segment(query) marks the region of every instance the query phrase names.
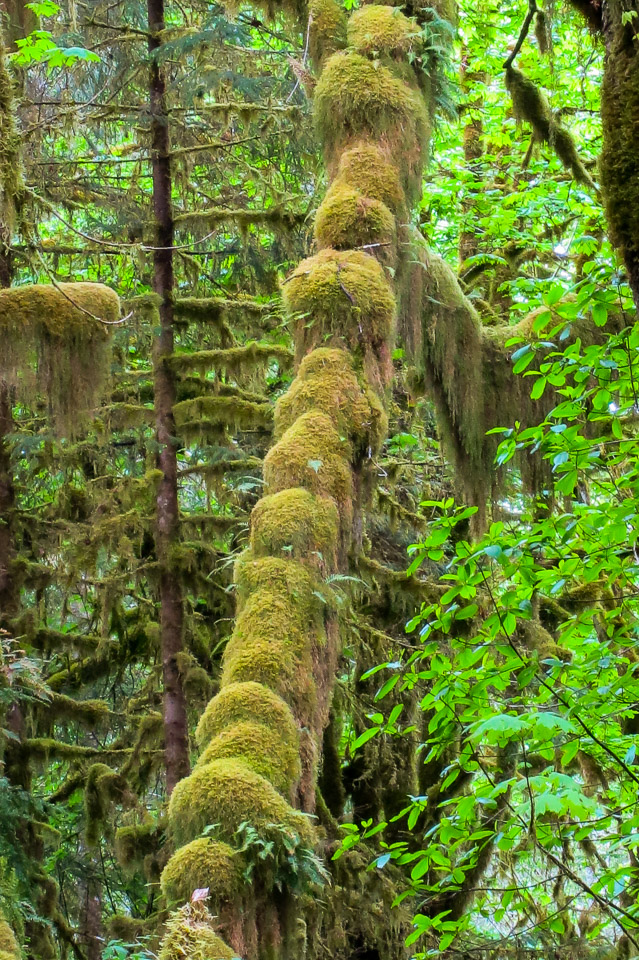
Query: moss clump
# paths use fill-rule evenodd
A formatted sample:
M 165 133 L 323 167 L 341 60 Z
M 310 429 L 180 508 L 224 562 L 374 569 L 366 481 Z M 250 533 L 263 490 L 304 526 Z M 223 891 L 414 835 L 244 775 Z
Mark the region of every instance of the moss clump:
M 239 759 L 257 773 L 269 780 L 280 793 L 288 796 L 301 775 L 297 732 L 292 740 L 287 740 L 282 731 L 275 726 L 251 721 L 243 721 L 222 731 L 211 741 L 198 762 L 198 766 L 205 766 L 212 761 L 222 759 Z
M 316 496 L 304 488 L 293 488 L 262 498 L 254 508 L 251 517 L 251 549 L 255 557 L 287 555 L 291 558 L 334 566 L 339 532 L 339 517 L 337 509 L 332 500 Z
M 249 823 L 257 829 L 266 828 L 273 823 L 296 830 L 299 836 L 310 844 L 313 832 L 308 819 L 296 812 L 265 778 L 253 771 L 244 763 L 238 760 L 221 759 L 195 769 L 191 775 L 178 783 L 171 797 L 168 814 L 172 833 L 177 844 L 181 845 L 199 837 L 206 825 L 217 824 L 216 831 L 220 839 L 230 841 L 242 823 Z
M 351 444 L 340 436 L 331 419 L 322 413 L 313 411 L 302 415 L 285 432 L 279 441 L 269 452 L 264 462 L 264 478 L 268 488 L 275 493 L 293 487 L 303 487 L 318 495 L 326 495 L 332 497 L 343 511 L 350 503 L 352 498 L 352 478 L 349 464 L 352 458 Z
M 350 355 L 343 349 L 319 348 L 306 355 L 302 362 L 297 376 L 288 391 L 277 402 L 275 414 L 276 436 L 280 436 L 295 423 L 298 418 L 308 412 L 319 411 L 330 417 L 341 435 L 347 435 L 352 441 L 354 446 L 361 450 L 377 449 L 387 434 L 387 421 L 384 408 L 377 395 L 356 375 Z
M 292 741 L 297 737 L 297 728 L 292 714 L 286 702 L 269 688 L 254 681 L 232 683 L 222 689 L 219 694 L 210 701 L 198 724 L 196 732 L 196 740 L 200 748 L 204 748 L 214 737 L 235 724 L 247 721 L 262 723 L 278 727 L 283 738 Z
M 514 112 L 518 119 L 527 122 L 532 126 L 535 139 L 540 142 L 548 143 L 555 152 L 565 167 L 570 170 L 577 181 L 592 187 L 594 184 L 580 158 L 572 135 L 553 118 L 550 106 L 542 91 L 522 73 L 511 66 L 506 69 L 506 85 L 512 99 Z
M 5 920 L 0 920 L 0 952 L 13 960 L 19 960 L 21 953 L 18 943 L 11 927 Z
M 382 201 L 369 198 L 342 182 L 338 181 L 331 186 L 317 212 L 315 223 L 315 238 L 318 246 L 344 250 L 369 246 L 376 249 L 377 253 L 394 253 L 396 240 L 395 217 Z
M 359 141 L 341 154 L 336 173 L 336 182 L 342 182 L 357 190 L 366 197 L 380 201 L 395 214 L 403 208 L 404 196 L 396 168 L 388 161 L 380 147 L 364 141 Z
M 283 297 L 287 312 L 300 318 L 296 330 L 297 352 L 299 360 L 315 345 L 327 345 L 327 341 L 347 345 L 353 350 L 360 350 L 367 345 L 377 348 L 388 342 L 392 333 L 395 311 L 395 301 L 383 269 L 374 257 L 358 251 L 343 251 L 325 250 L 299 264 L 284 286 Z
M 116 293 L 101 284 L 80 283 L 72 284 L 26 286 L 0 290 L 0 376 L 18 391 L 18 395 L 32 405 L 36 393 L 46 396 L 58 429 L 73 429 L 83 413 L 97 404 L 110 364 L 109 335 L 121 311 Z
M 333 54 L 346 46 L 347 24 L 344 8 L 334 0 L 311 0 L 308 6 L 309 20 L 309 52 L 315 68 L 319 73 L 325 60 Z
M 347 34 L 349 46 L 359 54 L 366 56 L 390 56 L 394 58 L 403 57 L 413 49 L 417 41 L 419 32 L 415 22 L 409 19 L 396 7 L 377 4 L 371 4 L 359 8 L 352 13 L 348 21 Z
M 159 952 L 159 960 L 233 960 L 235 953 L 218 935 L 213 928 L 213 919 L 201 902 L 187 904 L 167 921 L 167 931 Z
M 216 902 L 232 899 L 238 891 L 242 879 L 241 862 L 239 856 L 228 844 L 205 837 L 201 837 L 178 849 L 163 870 L 160 882 L 162 891 L 168 903 L 189 901 L 194 890 L 205 888 L 209 889 L 211 899 Z
M 393 159 L 405 174 L 415 174 L 416 168 L 421 166 L 421 153 L 427 142 L 429 125 L 422 98 L 388 68 L 353 52 L 338 52 L 327 61 L 315 91 L 314 112 L 316 127 L 329 161 L 351 139 L 361 137 L 376 142 L 383 137 L 393 150 Z
M 149 818 L 145 823 L 125 826 L 118 828 L 115 835 L 115 855 L 118 862 L 125 870 L 131 870 L 142 866 L 146 858 L 155 854 L 163 839 L 164 824 L 155 821 Z
M 249 599 L 256 591 L 267 590 L 273 595 L 294 601 L 296 605 L 300 623 L 306 623 L 313 614 L 317 601 L 313 599 L 314 580 L 309 569 L 298 561 L 275 557 L 266 557 L 256 558 L 251 550 L 246 550 L 240 556 L 236 564 L 234 574 L 240 604 Z

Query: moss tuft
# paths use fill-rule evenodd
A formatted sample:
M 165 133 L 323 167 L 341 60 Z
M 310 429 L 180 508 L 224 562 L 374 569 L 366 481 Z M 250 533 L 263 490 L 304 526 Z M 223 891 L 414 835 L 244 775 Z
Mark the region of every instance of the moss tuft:
M 257 773 L 269 780 L 280 793 L 287 797 L 300 777 L 299 743 L 297 734 L 291 739 L 287 739 L 277 726 L 251 721 L 242 721 L 222 731 L 213 738 L 198 762 L 197 767 L 205 766 L 212 761 L 222 759 L 239 759 Z
M 357 190 L 338 180 L 330 188 L 317 212 L 315 222 L 315 238 L 319 247 L 344 250 L 369 246 L 375 249 L 377 254 L 384 252 L 391 255 L 395 253 L 396 239 L 395 218 L 386 205 L 378 200 L 368 198 Z
M 5 920 L 0 920 L 0 952 L 4 953 L 12 960 L 19 960 L 21 953 L 18 943 L 11 927 Z
M 347 33 L 349 46 L 359 54 L 370 57 L 387 55 L 394 58 L 405 57 L 415 46 L 419 33 L 416 23 L 409 19 L 396 7 L 377 4 L 371 4 L 359 8 L 352 13 L 348 22 Z
M 289 389 L 277 402 L 275 414 L 276 436 L 280 436 L 293 425 L 298 418 L 308 412 L 319 411 L 331 418 L 341 435 L 349 437 L 356 448 L 365 452 L 378 449 L 387 434 L 387 420 L 384 408 L 378 397 L 356 374 L 351 356 L 343 349 L 319 348 L 306 355 L 302 362 L 297 376 Z
M 376 349 L 387 343 L 392 333 L 395 311 L 395 300 L 383 269 L 375 258 L 362 252 L 325 250 L 299 264 L 283 287 L 283 296 L 287 313 L 297 316 L 296 335 L 297 356 L 299 360 L 315 346 L 332 344 L 348 346 L 352 351 L 360 351 L 368 345 Z
M 247 823 L 259 830 L 275 824 L 294 829 L 301 838 L 310 844 L 313 832 L 309 820 L 292 809 L 269 782 L 240 761 L 221 759 L 195 769 L 190 776 L 179 782 L 173 792 L 169 806 L 169 820 L 174 839 L 179 846 L 199 837 L 207 825 L 216 824 L 216 832 L 221 840 L 231 841 L 241 824 Z
M 158 960 L 233 960 L 235 953 L 218 935 L 213 928 L 213 919 L 201 902 L 187 904 L 167 921 L 167 932 L 159 951 Z
M 248 721 L 268 724 L 279 728 L 283 738 L 291 741 L 297 737 L 297 730 L 293 716 L 286 702 L 269 688 L 254 681 L 232 683 L 222 689 L 209 703 L 198 724 L 196 732 L 196 740 L 200 748 L 204 748 L 216 736 L 235 724 Z
M 205 837 L 201 837 L 178 849 L 163 870 L 160 882 L 162 891 L 168 903 L 189 902 L 194 889 L 209 888 L 210 898 L 216 903 L 232 899 L 238 891 L 242 879 L 241 862 L 239 856 L 228 844 Z
M 342 438 L 331 419 L 322 413 L 314 411 L 300 416 L 292 426 L 287 429 L 279 441 L 269 452 L 264 462 L 264 478 L 268 488 L 274 493 L 294 487 L 303 487 L 318 495 L 326 495 L 332 497 L 343 511 L 349 507 L 352 497 L 352 478 L 349 464 L 352 458 L 352 447 L 346 438 Z M 342 520 L 346 519 L 342 513 Z
M 389 163 L 381 149 L 377 146 L 364 141 L 358 141 L 341 154 L 336 173 L 336 181 L 342 182 L 357 190 L 366 197 L 380 201 L 395 214 L 403 208 L 404 195 L 396 169 L 393 164 Z
M 251 549 L 255 557 L 288 555 L 291 559 L 305 560 L 309 562 L 327 564 L 331 569 L 334 565 L 339 532 L 339 517 L 337 509 L 332 500 L 316 496 L 304 488 L 293 488 L 265 497 L 257 503 L 251 515 Z M 297 377 L 293 386 L 299 382 Z M 285 396 L 290 396 L 290 389 Z
M 347 141 L 360 137 L 376 142 L 383 137 L 393 151 L 393 160 L 401 169 L 404 176 L 413 180 L 420 169 L 429 134 L 429 123 L 422 98 L 388 68 L 353 52 L 338 52 L 327 61 L 315 91 L 314 112 L 316 127 L 328 161 L 335 157 Z
M 325 60 L 333 54 L 346 46 L 347 22 L 344 8 L 334 0 L 310 0 L 308 7 L 309 19 L 309 52 L 316 71 L 320 71 Z
M 146 858 L 153 855 L 161 844 L 164 827 L 162 823 L 149 818 L 145 823 L 125 826 L 118 828 L 115 835 L 115 855 L 118 862 L 125 870 L 131 870 L 142 867 Z

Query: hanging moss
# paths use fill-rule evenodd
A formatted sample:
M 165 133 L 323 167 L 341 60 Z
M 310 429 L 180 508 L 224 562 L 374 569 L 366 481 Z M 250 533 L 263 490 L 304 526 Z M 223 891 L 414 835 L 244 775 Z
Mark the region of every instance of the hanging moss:
M 357 190 L 366 197 L 379 201 L 395 214 L 403 210 L 404 196 L 396 167 L 389 161 L 379 146 L 371 144 L 366 141 L 359 141 L 341 154 L 336 173 L 335 183 L 343 183 Z
M 292 788 L 300 778 L 299 746 L 297 732 L 292 740 L 287 740 L 276 726 L 252 721 L 242 721 L 218 733 L 211 741 L 198 761 L 197 767 L 205 766 L 213 760 L 226 759 L 238 759 L 271 782 L 276 789 L 285 796 L 290 796 Z
M 100 700 L 80 700 L 57 693 L 53 693 L 46 707 L 47 715 L 58 720 L 68 720 L 81 723 L 94 728 L 101 726 L 108 720 L 110 713 L 108 702 Z
M 318 412 L 310 412 L 298 418 L 269 452 L 264 462 L 264 478 L 268 489 L 274 493 L 293 487 L 302 487 L 317 495 L 326 495 L 331 497 L 339 504 L 342 511 L 347 510 L 352 498 L 352 478 L 349 464 L 351 460 L 351 450 L 349 442 L 341 436 L 327 416 Z
M 118 319 L 120 311 L 119 300 L 115 292 L 100 284 L 79 283 L 73 284 L 26 286 L 0 290 L 0 376 L 18 390 L 18 395 L 28 403 L 33 403 L 35 389 L 46 397 L 59 429 L 72 431 L 83 415 L 97 404 L 110 364 L 109 336 L 112 328 L 95 320 L 93 315 L 110 324 Z
M 242 879 L 241 858 L 228 844 L 205 837 L 201 837 L 182 847 L 172 856 L 162 873 L 160 882 L 162 891 L 169 904 L 190 901 L 193 890 L 208 888 L 210 899 L 216 903 L 231 900 L 238 892 Z
M 368 386 L 365 379 L 356 374 L 351 356 L 343 349 L 318 348 L 306 356 L 302 362 L 297 376 L 288 391 L 278 400 L 275 411 L 275 436 L 279 437 L 303 415 L 313 411 L 320 411 L 331 418 L 341 435 L 349 436 L 356 450 L 365 454 L 370 450 L 377 450 L 386 437 L 388 425 L 385 410 L 378 396 Z
M 233 960 L 235 953 L 218 935 L 213 928 L 213 919 L 201 902 L 188 904 L 171 916 L 167 922 L 167 932 L 159 952 L 159 960 Z
M 253 403 L 236 397 L 214 396 L 203 396 L 177 403 L 173 408 L 177 426 L 182 428 L 192 424 L 196 426 L 203 421 L 207 421 L 237 430 L 243 430 L 269 427 L 272 421 L 273 409 L 269 403 Z
M 247 370 L 251 371 L 268 364 L 269 360 L 276 360 L 282 370 L 290 367 L 293 358 L 291 352 L 287 347 L 276 344 L 266 344 L 254 342 L 245 345 L 221 349 L 207 350 L 176 354 L 170 358 L 171 367 L 180 372 L 193 370 L 203 374 L 211 370 L 227 372 L 233 376 L 237 376 Z
M 297 728 L 290 708 L 284 700 L 267 687 L 254 681 L 232 683 L 226 686 L 209 703 L 198 724 L 196 738 L 198 744 L 202 749 L 217 735 L 237 723 L 252 721 L 279 727 L 282 732 L 282 736 L 290 742 L 297 736 Z
M 315 70 L 319 73 L 325 60 L 333 54 L 346 46 L 346 25 L 347 21 L 344 9 L 336 0 L 310 0 L 308 7 L 309 21 L 309 51 Z
M 154 854 L 161 845 L 163 839 L 164 823 L 160 821 L 155 821 L 149 817 L 146 821 L 140 824 L 129 825 L 118 828 L 115 834 L 115 855 L 118 862 L 127 872 L 142 867 L 146 858 Z
M 386 67 L 352 52 L 338 52 L 327 61 L 315 91 L 314 102 L 314 115 L 318 134 L 329 162 L 349 140 L 361 137 L 376 142 L 381 138 L 392 147 L 394 159 L 404 178 L 413 181 L 421 166 L 423 152 L 429 139 L 429 122 L 422 98 Z
M 419 34 L 416 23 L 408 18 L 396 7 L 377 4 L 370 4 L 359 8 L 352 13 L 348 21 L 347 33 L 349 46 L 359 54 L 370 57 L 389 56 L 395 58 L 405 57 L 415 47 Z
M 304 560 L 312 564 L 321 564 L 333 568 L 335 564 L 339 530 L 339 518 L 336 506 L 332 500 L 316 496 L 302 488 L 292 488 L 266 497 L 258 502 L 251 514 L 251 549 L 255 557 L 287 555 L 293 559 Z
M 592 187 L 594 186 L 592 179 L 585 168 L 579 156 L 573 137 L 567 130 L 554 120 L 548 101 L 537 85 L 518 70 L 511 66 L 506 69 L 506 85 L 512 99 L 514 112 L 518 119 L 530 123 L 537 141 L 548 143 L 554 150 L 564 166 L 571 171 L 577 181 Z
M 86 822 L 85 830 L 87 843 L 91 846 L 98 844 L 112 801 L 122 801 L 126 792 L 126 783 L 123 778 L 104 763 L 95 763 L 89 769 L 86 781 L 84 799 Z
M 395 303 L 392 291 L 382 268 L 375 258 L 359 251 L 342 251 L 325 250 L 299 264 L 284 286 L 283 296 L 287 312 L 297 318 L 295 331 L 297 356 L 299 360 L 315 346 L 344 345 L 361 354 L 369 348 L 384 363 L 384 349 L 391 339 L 395 313 Z
M 315 239 L 320 248 L 333 248 L 337 250 L 345 250 L 370 246 L 380 259 L 384 254 L 387 261 L 394 256 L 396 243 L 395 218 L 389 209 L 380 201 L 369 198 L 342 182 L 337 180 L 328 191 L 316 214 L 315 225 Z
M 190 776 L 179 782 L 173 792 L 169 806 L 169 821 L 176 844 L 181 845 L 199 837 L 206 825 L 217 824 L 216 833 L 221 840 L 231 840 L 242 822 L 250 824 L 260 831 L 273 823 L 292 829 L 308 844 L 312 843 L 313 831 L 309 820 L 292 809 L 269 782 L 240 761 L 221 759 L 195 769 Z

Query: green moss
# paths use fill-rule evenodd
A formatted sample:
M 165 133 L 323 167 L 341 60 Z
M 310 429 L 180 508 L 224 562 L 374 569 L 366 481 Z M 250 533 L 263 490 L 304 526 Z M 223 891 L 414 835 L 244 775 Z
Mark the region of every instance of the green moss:
M 127 870 L 141 867 L 147 857 L 153 855 L 161 844 L 163 837 L 164 824 L 150 818 L 143 823 L 124 826 L 117 829 L 115 836 L 115 853 L 118 863 Z
M 545 96 L 535 83 L 518 70 L 511 66 L 506 69 L 506 85 L 512 99 L 514 112 L 518 119 L 531 124 L 535 137 L 538 141 L 548 143 L 554 150 L 564 166 L 572 172 L 576 180 L 589 186 L 594 186 L 592 180 L 580 158 L 572 135 L 553 118 L 550 106 Z
M 213 919 L 201 902 L 187 904 L 167 921 L 167 930 L 158 955 L 159 960 L 233 960 L 235 953 L 218 935 L 213 928 Z
M 58 431 L 72 432 L 79 420 L 97 404 L 110 364 L 109 336 L 113 328 L 109 325 L 118 319 L 121 310 L 116 293 L 101 284 L 79 283 L 71 284 L 26 286 L 0 290 L 0 376 L 16 389 L 19 397 L 32 405 L 38 392 L 47 398 Z M 93 316 L 108 322 L 101 324 Z
M 223 659 L 222 685 L 233 682 L 253 680 L 267 685 L 291 702 L 299 697 L 306 699 L 308 695 L 307 684 L 311 682 L 310 665 L 307 661 L 309 648 L 306 633 L 312 620 L 308 597 L 299 593 L 293 595 L 275 585 L 272 580 L 263 582 L 246 600 L 236 621 L 235 628 L 226 648 Z M 262 572 L 268 560 L 261 560 Z M 297 564 L 291 564 L 304 572 L 304 568 Z M 309 674 L 304 684 L 305 672 Z M 275 561 L 281 565 L 284 561 Z
M 277 402 L 275 414 L 275 435 L 280 436 L 295 423 L 298 418 L 308 412 L 319 411 L 330 417 L 341 435 L 345 435 L 351 439 L 355 447 L 367 453 L 369 449 L 377 450 L 387 433 L 387 420 L 384 408 L 378 397 L 355 372 L 352 359 L 346 351 L 341 349 L 319 348 L 306 355 L 290 388 Z
M 304 487 L 314 494 L 331 496 L 339 505 L 342 511 L 348 507 L 352 498 L 352 479 L 350 466 L 352 447 L 346 438 L 342 438 L 329 417 L 319 412 L 309 412 L 298 418 L 269 452 L 264 462 L 264 478 L 268 489 L 274 493 L 293 487 Z
M 16 121 L 13 85 L 4 53 L 4 38 L 0 31 L 0 221 L 7 233 L 11 234 L 15 225 L 16 215 L 24 185 L 21 158 L 21 140 Z
M 358 251 L 342 251 L 325 250 L 299 264 L 283 287 L 283 298 L 287 312 L 299 318 L 296 330 L 297 354 L 300 359 L 314 346 L 332 343 L 346 345 L 355 351 L 361 351 L 367 344 L 377 349 L 389 341 L 392 333 L 395 311 L 395 300 L 383 269 L 374 257 Z
M 121 800 L 126 790 L 126 784 L 123 778 L 104 763 L 95 763 L 89 769 L 86 782 L 84 798 L 86 822 L 86 835 L 87 843 L 91 846 L 98 843 L 102 829 L 105 823 L 111 802 Z
M 217 824 L 216 832 L 220 839 L 230 841 L 242 823 L 250 824 L 260 831 L 270 824 L 277 824 L 295 829 L 300 836 L 311 844 L 312 830 L 308 819 L 294 811 L 284 799 L 266 779 L 253 771 L 242 761 L 222 759 L 195 769 L 190 776 L 179 782 L 173 792 L 169 806 L 169 821 L 175 841 L 180 845 L 199 837 L 206 825 Z
M 271 782 L 276 789 L 285 796 L 290 796 L 291 789 L 299 779 L 300 773 L 299 745 L 297 731 L 293 740 L 287 740 L 282 731 L 273 725 L 250 721 L 241 721 L 216 735 L 211 741 L 196 765 L 203 766 L 214 760 L 223 759 L 238 759 Z
M 335 504 L 332 500 L 316 496 L 304 488 L 293 488 L 262 498 L 254 508 L 251 515 L 251 548 L 255 557 L 287 555 L 291 558 L 334 566 L 339 533 L 339 516 Z
M 413 184 L 423 162 L 423 153 L 429 137 L 429 123 L 422 98 L 388 68 L 353 52 L 338 52 L 327 61 L 315 91 L 314 102 L 314 115 L 318 134 L 329 162 L 338 154 L 348 141 L 359 138 L 369 139 L 373 143 L 383 140 L 393 152 L 392 160 L 402 172 L 404 178 Z
M 389 209 L 380 201 L 368 198 L 357 190 L 338 180 L 328 191 L 316 214 L 315 225 L 315 239 L 319 247 L 344 250 L 369 246 L 376 251 L 377 256 L 382 254 L 393 255 L 395 251 L 396 239 L 395 218 Z
M 20 948 L 10 925 L 4 920 L 0 920 L 0 951 L 5 954 L 11 960 L 19 960 L 21 953 Z
M 268 590 L 272 595 L 293 600 L 296 605 L 296 615 L 301 623 L 307 623 L 317 602 L 313 598 L 313 590 L 316 584 L 309 568 L 298 561 L 288 558 L 264 556 L 257 559 L 251 550 L 246 550 L 239 557 L 235 566 L 234 575 L 240 607 L 258 590 Z
M 419 33 L 416 23 L 409 19 L 396 7 L 377 4 L 370 4 L 359 8 L 352 13 L 348 21 L 347 33 L 349 46 L 359 54 L 366 56 L 378 56 L 405 57 L 415 46 Z
M 404 205 L 404 195 L 396 168 L 388 160 L 380 147 L 364 141 L 360 141 L 341 153 L 336 173 L 336 181 L 342 182 L 357 190 L 366 197 L 380 201 L 394 213 L 398 213 Z
M 222 688 L 218 694 L 209 703 L 198 724 L 196 732 L 196 741 L 202 750 L 214 737 L 235 724 L 247 721 L 256 722 L 278 727 L 282 733 L 282 737 L 291 742 L 297 738 L 297 728 L 292 714 L 286 702 L 269 688 L 254 681 L 232 683 Z
M 344 9 L 336 0 L 310 0 L 308 7 L 309 21 L 309 52 L 315 69 L 319 72 L 325 60 L 333 54 L 346 46 L 346 17 Z
M 197 889 L 208 888 L 210 892 L 210 899 L 216 902 L 231 900 L 237 893 L 241 884 L 242 874 L 240 857 L 228 844 L 205 837 L 201 837 L 178 849 L 163 870 L 160 881 L 162 891 L 168 903 L 182 903 L 190 901 L 193 891 Z
M 196 426 L 201 423 L 206 424 L 211 423 L 238 430 L 246 430 L 269 427 L 273 416 L 272 406 L 268 403 L 257 403 L 230 396 L 202 396 L 180 402 L 174 406 L 175 421 L 179 428 L 188 429 L 192 423 Z

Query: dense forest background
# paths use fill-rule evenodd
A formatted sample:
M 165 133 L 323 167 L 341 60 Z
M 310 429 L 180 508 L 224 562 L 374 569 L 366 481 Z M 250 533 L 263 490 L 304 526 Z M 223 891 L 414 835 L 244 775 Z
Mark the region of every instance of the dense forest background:
M 639 332 L 639 9 L 635 0 L 423 2 L 383 5 L 333 0 L 224 6 L 202 0 L 0 0 L 0 960 L 143 960 L 472 958 L 625 958 L 639 955 L 637 591 L 639 492 L 636 436 Z

